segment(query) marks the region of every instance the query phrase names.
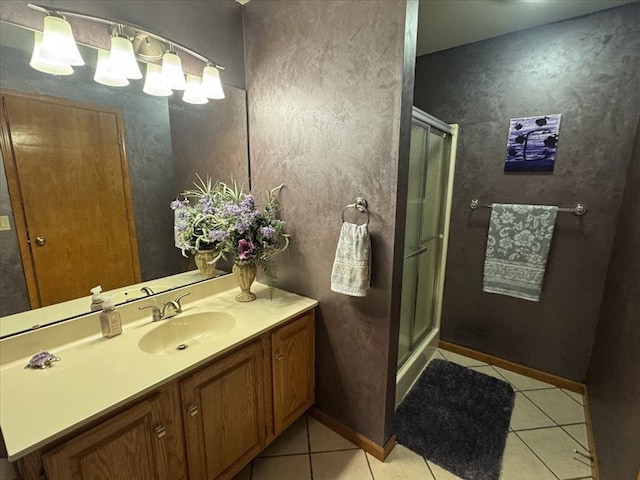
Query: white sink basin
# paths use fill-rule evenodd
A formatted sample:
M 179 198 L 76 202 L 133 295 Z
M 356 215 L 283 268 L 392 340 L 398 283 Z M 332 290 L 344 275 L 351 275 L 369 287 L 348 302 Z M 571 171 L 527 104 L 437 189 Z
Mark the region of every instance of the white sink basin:
M 231 331 L 235 325 L 235 318 L 229 313 L 218 311 L 204 311 L 188 314 L 182 314 L 166 320 L 160 320 L 160 325 L 143 336 L 137 346 L 143 351 L 150 354 L 163 355 L 177 354 L 189 348 L 216 340 Z

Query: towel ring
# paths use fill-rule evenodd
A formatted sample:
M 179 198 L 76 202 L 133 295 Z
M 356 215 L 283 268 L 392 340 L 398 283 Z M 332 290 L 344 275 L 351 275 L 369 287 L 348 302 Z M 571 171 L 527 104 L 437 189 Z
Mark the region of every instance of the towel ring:
M 370 220 L 370 215 L 367 209 L 368 203 L 365 199 L 361 197 L 357 197 L 353 204 L 348 204 L 342 211 L 341 217 L 343 222 L 345 221 L 344 216 L 346 210 L 350 208 L 354 208 L 361 213 L 366 213 L 367 217 L 367 220 L 365 224 L 367 226 Z

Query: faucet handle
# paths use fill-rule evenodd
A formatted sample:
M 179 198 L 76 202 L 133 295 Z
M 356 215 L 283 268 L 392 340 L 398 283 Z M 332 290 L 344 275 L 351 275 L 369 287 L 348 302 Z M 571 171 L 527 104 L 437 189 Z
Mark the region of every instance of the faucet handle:
M 144 305 L 146 306 L 141 306 L 137 309 L 141 310 L 149 308 L 153 309 L 152 316 L 152 320 L 155 321 L 160 320 L 162 317 L 162 313 L 158 307 L 159 306 L 153 305 Z
M 175 303 L 177 304 L 179 308 L 178 307 L 177 313 L 181 313 L 182 311 L 182 306 L 180 302 L 181 300 L 182 299 L 187 296 L 190 295 L 190 292 L 188 292 L 181 295 L 175 299 Z

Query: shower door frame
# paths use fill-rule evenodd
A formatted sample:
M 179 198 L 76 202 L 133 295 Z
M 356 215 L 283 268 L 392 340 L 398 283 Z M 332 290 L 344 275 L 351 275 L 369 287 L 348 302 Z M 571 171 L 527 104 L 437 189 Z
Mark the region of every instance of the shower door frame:
M 413 106 L 412 117 L 412 125 L 416 124 L 429 129 L 435 129 L 450 136 L 449 158 L 445 167 L 447 172 L 443 175 L 446 179 L 443 183 L 445 193 L 442 198 L 443 203 L 441 209 L 442 235 L 440 253 L 436 261 L 435 283 L 434 290 L 433 327 L 413 350 L 407 359 L 397 371 L 396 382 L 396 406 L 411 387 L 422 371 L 426 366 L 437 347 L 439 337 L 448 246 L 453 185 L 459 128 L 457 124 L 449 125 Z

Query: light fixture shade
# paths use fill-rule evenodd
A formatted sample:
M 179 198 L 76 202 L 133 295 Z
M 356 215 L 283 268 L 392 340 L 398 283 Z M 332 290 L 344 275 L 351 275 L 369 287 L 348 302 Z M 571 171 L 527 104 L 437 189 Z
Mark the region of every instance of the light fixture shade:
M 29 65 L 36 70 L 49 74 L 58 75 L 69 75 L 74 72 L 73 68 L 67 64 L 62 64 L 45 59 L 40 54 L 42 39 L 42 33 L 38 31 L 35 31 L 35 37 L 34 46 L 31 59 Z
M 162 64 L 162 80 L 167 86 L 173 90 L 183 90 L 187 87 L 182 68 L 181 60 L 176 53 L 169 51 L 163 55 Z
M 208 103 L 208 99 L 204 94 L 201 87 L 201 78 L 188 74 L 186 81 L 187 85 L 183 95 L 182 100 L 187 103 L 196 104 L 204 104 Z
M 76 45 L 69 23 L 65 19 L 55 16 L 48 15 L 44 19 L 44 28 L 41 47 L 40 54 L 46 60 L 68 65 L 80 66 L 85 64 Z
M 155 64 L 149 63 L 147 65 L 145 83 L 143 89 L 144 92 L 150 95 L 157 96 L 167 96 L 172 95 L 173 91 L 162 82 L 162 76 L 161 74 L 162 70 L 160 66 Z
M 125 37 L 116 35 L 111 38 L 110 66 L 112 74 L 116 76 L 131 79 L 141 79 L 143 77 L 136 59 L 131 41 Z
M 94 77 L 93 77 L 96 82 L 107 86 L 118 87 L 126 86 L 130 83 L 127 78 L 114 74 L 111 68 L 111 56 L 109 52 L 104 50 L 98 50 L 98 60 Z
M 204 69 L 202 79 L 202 89 L 205 96 L 211 99 L 223 99 L 225 96 L 220 79 L 219 71 L 216 67 L 208 65 Z

